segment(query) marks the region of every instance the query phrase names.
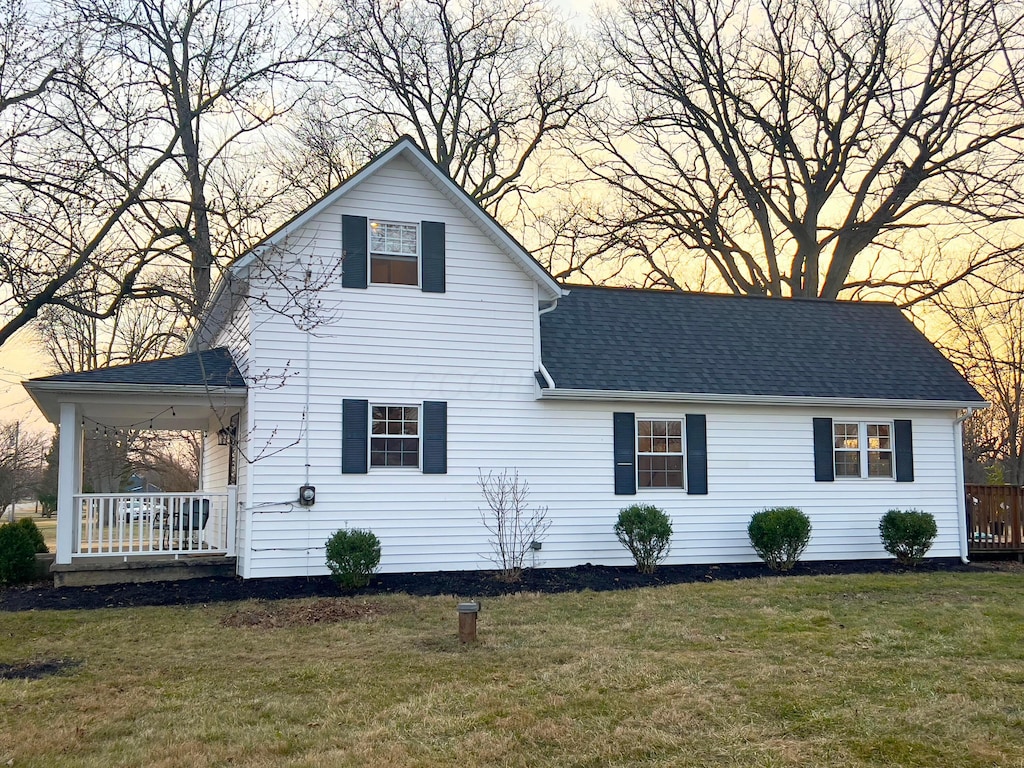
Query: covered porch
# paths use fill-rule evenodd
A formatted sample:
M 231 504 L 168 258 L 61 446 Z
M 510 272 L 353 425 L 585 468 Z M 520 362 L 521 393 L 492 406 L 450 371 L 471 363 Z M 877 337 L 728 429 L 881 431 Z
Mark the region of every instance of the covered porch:
M 150 580 L 140 574 L 147 564 L 158 566 L 185 559 L 234 560 L 238 493 L 234 483 L 177 493 L 139 492 L 83 493 L 83 446 L 85 429 L 116 433 L 129 430 L 213 431 L 232 453 L 237 436 L 229 426 L 245 404 L 248 390 L 227 349 L 213 349 L 162 360 L 30 380 L 24 386 L 44 414 L 59 428 L 59 460 L 55 575 L 92 570 L 121 575 L 103 580 Z M 181 575 L 206 575 L 194 569 L 171 569 Z M 58 576 L 57 583 L 70 583 Z

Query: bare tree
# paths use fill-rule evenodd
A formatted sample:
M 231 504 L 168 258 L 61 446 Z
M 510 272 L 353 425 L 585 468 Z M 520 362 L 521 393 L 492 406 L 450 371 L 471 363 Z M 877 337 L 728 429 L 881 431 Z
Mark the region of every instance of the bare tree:
M 908 302 L 925 298 L 1010 253 L 1020 242 L 1005 225 L 1024 217 L 1024 6 L 1010 0 L 627 0 L 603 17 L 603 38 L 614 60 L 627 105 L 592 121 L 592 135 L 600 151 L 579 153 L 616 194 L 619 206 L 611 225 L 603 228 L 600 252 L 640 263 L 658 284 L 677 287 L 673 257 L 704 265 L 718 284 L 735 293 L 850 298 L 879 288 Z M 920 257 L 955 238 L 974 244 L 957 263 Z
M 114 63 L 93 61 L 86 51 L 96 40 L 47 4 L 4 0 L 0 10 L 0 150 L 0 341 L 0 345 L 35 319 L 42 307 L 53 305 L 99 317 L 110 317 L 125 297 L 140 290 L 152 253 L 138 244 L 140 239 L 159 239 L 139 232 L 132 217 L 159 168 L 172 157 L 177 135 L 154 137 L 145 128 L 147 113 L 137 100 L 134 85 Z M 102 276 L 107 293 L 85 306 L 80 288 L 89 278 Z
M 311 67 L 322 39 L 317 27 L 316 14 L 266 0 L 67 0 L 82 23 L 101 37 L 95 53 L 119 61 L 149 99 L 155 132 L 178 137 L 173 159 L 161 176 L 162 186 L 147 199 L 142 209 L 151 229 L 176 234 L 180 248 L 166 248 L 162 256 L 180 259 L 191 272 L 191 309 L 196 315 L 209 297 L 217 255 L 227 259 L 244 252 L 263 231 L 253 231 L 254 207 L 261 208 L 274 198 L 274 180 L 258 171 L 266 146 L 256 136 L 303 98 L 315 73 Z M 237 167 L 244 166 L 261 182 L 254 188 L 238 184 Z
M 992 405 L 972 418 L 965 424 L 965 454 L 970 481 L 983 482 L 986 468 L 994 468 L 1007 484 L 1024 485 L 1024 305 L 1020 302 L 1019 276 L 1006 275 L 1002 285 L 988 285 L 975 281 L 939 297 L 938 305 L 949 322 L 948 332 L 940 339 L 945 353 Z
M 204 305 L 217 268 L 241 252 L 290 212 L 280 207 L 277 180 L 264 167 L 266 128 L 304 96 L 318 40 L 315 7 L 280 6 L 267 0 L 60 0 L 22 5 L 20 0 L 2 0 L 0 26 L 0 187 L 0 346 L 49 304 L 98 319 L 111 318 L 127 300 L 173 295 L 192 316 Z M 184 291 L 160 279 L 173 265 L 190 276 Z
M 14 520 L 14 505 L 34 488 L 40 480 L 44 455 L 49 441 L 40 433 L 33 432 L 18 422 L 0 424 L 0 516 L 9 509 L 10 521 Z
M 341 79 L 338 91 L 346 95 L 338 107 L 353 130 L 348 142 L 370 154 L 380 149 L 379 140 L 391 141 L 403 134 L 411 135 L 451 177 L 488 211 L 498 214 L 506 201 L 515 200 L 505 218 L 512 216 L 526 194 L 542 185 L 532 166 L 542 158 L 542 147 L 565 139 L 583 108 L 597 100 L 598 87 L 584 41 L 541 0 L 356 0 L 337 4 L 335 46 Z

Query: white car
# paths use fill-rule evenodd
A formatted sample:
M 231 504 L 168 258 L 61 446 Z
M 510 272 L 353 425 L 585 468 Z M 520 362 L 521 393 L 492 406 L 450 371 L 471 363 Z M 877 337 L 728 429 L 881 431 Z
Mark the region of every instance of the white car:
M 124 499 L 119 502 L 118 509 L 118 517 L 122 522 L 148 520 L 152 515 L 153 510 L 150 502 L 139 499 Z

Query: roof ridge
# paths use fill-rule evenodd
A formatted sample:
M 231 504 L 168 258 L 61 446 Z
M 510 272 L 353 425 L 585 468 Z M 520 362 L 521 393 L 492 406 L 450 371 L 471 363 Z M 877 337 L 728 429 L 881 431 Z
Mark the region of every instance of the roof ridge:
M 894 302 L 882 300 L 827 299 L 814 297 L 772 296 L 700 291 L 682 291 L 669 288 L 648 288 L 629 286 L 590 285 L 561 282 L 562 287 L 569 291 L 581 290 L 588 291 L 592 290 L 642 295 L 659 295 L 694 296 L 719 299 L 760 300 L 778 302 L 809 303 L 824 305 L 830 304 L 848 306 L 856 305 L 898 307 Z

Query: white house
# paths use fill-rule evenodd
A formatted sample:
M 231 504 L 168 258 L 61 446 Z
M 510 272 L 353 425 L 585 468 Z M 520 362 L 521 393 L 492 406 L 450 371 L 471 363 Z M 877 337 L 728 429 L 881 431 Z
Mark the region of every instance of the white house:
M 371 528 L 381 540 L 386 573 L 491 568 L 489 536 L 481 521 L 480 473 L 514 468 L 529 484 L 531 504 L 547 506 L 551 525 L 535 563 L 547 567 L 632 563 L 611 529 L 622 506 L 651 502 L 669 513 L 674 527 L 670 564 L 756 561 L 745 530 L 753 511 L 792 504 L 808 513 L 814 530 L 804 559 L 882 558 L 877 521 L 889 508 L 918 508 L 934 513 L 940 529 L 931 556 L 967 556 L 960 423 L 985 402 L 896 308 L 887 304 L 768 299 L 560 285 L 408 139 L 403 139 L 244 257 L 218 289 L 192 351 L 181 358 L 33 380 L 25 385 L 47 417 L 61 426 L 58 568 L 106 557 L 129 564 L 155 555 L 223 557 L 245 578 L 325 574 L 324 541 L 339 527 Z M 199 493 L 134 498 L 81 493 L 81 431 L 147 425 L 207 430 Z M 300 503 L 300 487 L 315 488 L 312 505 Z

